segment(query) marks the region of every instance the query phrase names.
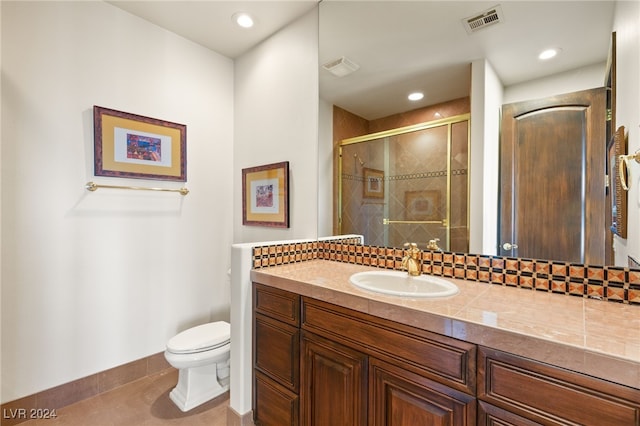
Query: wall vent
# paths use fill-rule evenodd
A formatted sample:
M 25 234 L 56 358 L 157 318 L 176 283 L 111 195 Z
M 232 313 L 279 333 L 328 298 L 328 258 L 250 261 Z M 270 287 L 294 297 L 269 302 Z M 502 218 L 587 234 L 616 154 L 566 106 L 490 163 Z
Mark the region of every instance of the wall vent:
M 496 5 L 496 6 L 462 20 L 465 30 L 470 34 L 492 25 L 505 21 L 503 15 L 500 5 Z

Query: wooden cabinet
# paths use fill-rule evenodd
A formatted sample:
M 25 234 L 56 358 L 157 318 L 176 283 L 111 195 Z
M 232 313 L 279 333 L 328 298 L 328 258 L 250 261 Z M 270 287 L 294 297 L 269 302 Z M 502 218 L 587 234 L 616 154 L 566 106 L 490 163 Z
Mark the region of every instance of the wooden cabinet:
M 474 345 L 306 297 L 254 283 L 254 422 L 258 425 L 359 426 L 372 425 L 376 426 L 427 425 L 458 426 L 474 424 L 476 415 L 475 389 L 476 383 L 475 357 L 477 349 Z
M 478 353 L 478 398 L 484 402 L 480 404 L 489 415 L 482 413 L 482 424 L 495 424 L 485 419 L 492 418 L 500 418 L 502 412 L 512 413 L 531 422 L 517 421 L 496 424 L 512 424 L 523 425 L 538 424 L 551 425 L 636 426 L 640 425 L 640 390 L 630 388 L 535 361 L 488 348 L 480 347 Z
M 303 425 L 355 426 L 369 424 L 373 426 L 438 425 L 466 426 L 475 424 L 475 397 L 455 390 L 393 364 L 368 356 L 361 352 L 312 334 L 303 332 L 302 339 L 301 415 Z
M 346 346 L 359 350 L 366 354 L 389 363 L 401 365 L 405 369 L 465 393 L 474 395 L 476 384 L 476 346 L 465 342 L 381 318 L 344 308 L 314 299 L 302 297 L 301 328 L 306 332 L 310 332 Z
M 476 402 L 472 392 L 475 388 L 475 346 L 418 329 L 309 298 L 303 297 L 301 318 L 302 338 L 301 389 L 300 396 L 302 424 L 308 425 L 381 426 L 426 425 L 458 426 L 475 424 Z
M 254 402 L 254 422 L 260 426 L 365 426 L 404 426 L 408 425 L 465 426 L 477 424 L 483 426 L 588 425 L 599 426 L 640 426 L 640 390 L 620 385 L 514 355 L 443 336 L 424 330 L 256 283 L 254 287 Z
M 297 426 L 299 422 L 299 339 L 300 333 L 299 328 L 300 296 L 271 287 L 255 284 L 253 291 L 253 340 L 254 390 L 253 395 L 254 421 L 257 425 L 268 426 Z

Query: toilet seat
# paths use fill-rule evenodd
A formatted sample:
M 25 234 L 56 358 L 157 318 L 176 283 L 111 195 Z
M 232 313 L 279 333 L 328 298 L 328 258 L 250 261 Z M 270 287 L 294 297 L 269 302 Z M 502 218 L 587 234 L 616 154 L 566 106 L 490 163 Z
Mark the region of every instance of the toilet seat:
M 167 344 L 167 351 L 176 354 L 188 354 L 202 352 L 212 350 L 229 344 L 230 340 L 230 326 L 228 322 L 219 321 L 200 325 L 186 330 L 178 334 L 169 340 Z

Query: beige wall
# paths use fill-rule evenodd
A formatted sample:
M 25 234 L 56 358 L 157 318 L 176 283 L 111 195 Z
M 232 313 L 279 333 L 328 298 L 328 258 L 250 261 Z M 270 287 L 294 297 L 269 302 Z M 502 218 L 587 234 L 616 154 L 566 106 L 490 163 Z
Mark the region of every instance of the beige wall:
M 233 61 L 103 2 L 1 2 L 2 14 L 2 314 L 2 402 L 9 401 L 165 350 L 166 341 L 180 330 L 212 319 L 229 319 L 229 247 L 232 241 L 233 109 Z M 92 105 L 98 105 L 187 125 L 187 195 L 100 189 L 93 194 L 83 189 L 90 179 L 103 183 L 179 188 L 183 183 L 93 177 Z
M 318 131 L 317 12 L 310 13 L 234 62 L 103 2 L 2 2 L 2 264 L 2 403 L 162 351 L 169 337 L 197 323 L 230 318 L 229 282 L 231 242 L 315 237 L 317 216 L 317 135 Z M 187 124 L 188 195 L 110 190 L 86 191 L 83 186 L 90 179 L 110 184 L 179 187 L 184 184 L 93 177 L 92 105 L 96 105 Z M 241 226 L 241 168 L 278 161 L 290 161 L 291 229 L 280 230 Z M 294 67 L 281 67 L 295 56 Z
M 234 113 L 235 117 L 234 158 L 234 207 L 238 213 L 234 218 L 234 243 L 262 241 L 317 238 L 318 200 L 318 40 L 318 10 L 313 10 L 235 61 L 235 74 Z M 290 174 L 290 229 L 242 226 L 242 188 L 241 183 L 242 169 L 289 160 Z

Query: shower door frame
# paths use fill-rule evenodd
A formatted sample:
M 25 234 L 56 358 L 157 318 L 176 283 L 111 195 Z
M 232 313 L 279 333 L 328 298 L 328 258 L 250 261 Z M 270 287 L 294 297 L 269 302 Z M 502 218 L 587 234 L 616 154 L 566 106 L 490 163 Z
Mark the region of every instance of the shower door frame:
M 385 138 L 430 129 L 447 125 L 447 163 L 446 216 L 443 221 L 437 221 L 446 227 L 446 235 L 445 248 L 450 247 L 451 221 L 451 167 L 452 126 L 457 123 L 468 122 L 467 127 L 467 214 L 466 222 L 467 224 L 467 246 L 469 238 L 470 208 L 468 208 L 470 196 L 469 190 L 470 186 L 469 178 L 470 178 L 470 139 L 471 132 L 470 117 L 470 113 L 466 113 L 445 118 L 387 130 L 344 139 L 338 144 L 338 199 L 337 212 L 338 228 L 339 234 L 342 234 L 342 226 L 343 168 L 342 164 L 343 160 L 343 147 L 360 143 L 364 143 Z M 389 221 L 386 217 L 383 221 L 383 225 L 387 225 L 390 223 L 409 223 L 409 221 Z M 428 223 L 424 221 L 414 221 L 417 223 Z M 389 196 L 385 193 L 385 197 Z

